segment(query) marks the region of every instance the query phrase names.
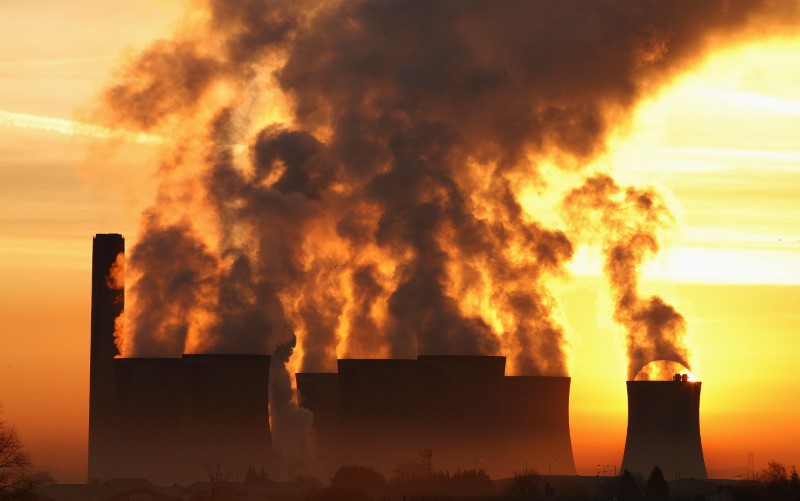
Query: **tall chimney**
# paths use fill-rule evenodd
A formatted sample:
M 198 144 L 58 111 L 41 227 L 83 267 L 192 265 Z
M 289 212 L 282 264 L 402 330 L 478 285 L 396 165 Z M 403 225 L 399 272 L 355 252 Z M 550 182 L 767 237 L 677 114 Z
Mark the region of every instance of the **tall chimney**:
M 111 445 L 113 436 L 115 385 L 113 360 L 119 354 L 114 337 L 115 318 L 122 312 L 124 304 L 124 289 L 115 289 L 109 286 L 109 276 L 111 268 L 119 254 L 124 252 L 124 238 L 118 234 L 97 234 L 93 240 L 90 369 L 88 472 L 89 479 L 104 479 L 110 471 L 113 451 Z
M 667 478 L 707 478 L 703 455 L 699 425 L 699 412 L 701 383 L 688 381 L 678 376 L 672 381 L 627 381 L 628 407 L 628 420 L 627 435 L 623 458 L 622 468 L 646 477 L 655 466 L 659 467 Z

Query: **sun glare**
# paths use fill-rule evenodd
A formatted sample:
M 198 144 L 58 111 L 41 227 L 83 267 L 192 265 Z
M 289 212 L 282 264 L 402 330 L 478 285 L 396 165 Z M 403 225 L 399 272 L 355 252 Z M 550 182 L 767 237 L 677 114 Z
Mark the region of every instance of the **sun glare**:
M 654 360 L 642 367 L 635 376 L 633 381 L 665 381 L 676 380 L 692 382 L 696 382 L 697 378 L 686 366 L 678 362 L 670 360 Z
M 620 181 L 638 185 L 655 185 L 672 200 L 673 210 L 679 218 L 679 233 L 644 274 L 650 278 L 692 283 L 800 284 L 800 222 L 793 216 L 796 194 L 791 187 L 800 184 L 800 148 L 796 140 L 800 125 L 800 61 L 795 57 L 800 50 L 800 38 L 792 41 L 774 41 L 722 51 L 657 96 L 641 105 L 629 127 L 611 140 L 608 153 L 594 166 L 613 171 Z M 585 274 L 587 270 L 585 260 L 575 267 Z

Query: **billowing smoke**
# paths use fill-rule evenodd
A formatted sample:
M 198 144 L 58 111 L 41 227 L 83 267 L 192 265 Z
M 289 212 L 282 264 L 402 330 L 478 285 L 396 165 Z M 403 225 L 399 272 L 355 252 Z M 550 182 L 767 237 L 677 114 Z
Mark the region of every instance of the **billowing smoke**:
M 290 340 L 277 346 L 271 358 L 269 398 L 270 406 L 271 429 L 274 438 L 273 443 L 275 450 L 291 464 L 308 465 L 313 459 L 314 444 L 310 443 L 312 420 L 313 416 L 309 410 L 297 406 L 293 398 L 292 383 L 292 377 L 286 367 L 296 345 L 296 338 L 292 336 Z
M 563 275 L 574 250 L 566 232 L 543 224 L 519 202 L 522 188 L 552 189 L 538 167 L 545 158 L 574 171 L 604 149 L 606 135 L 626 119 L 635 105 L 717 43 L 782 20 L 797 20 L 794 2 L 667 1 L 495 0 L 198 0 L 173 39 L 158 41 L 131 61 L 104 93 L 100 118 L 114 126 L 161 135 L 169 142 L 161 159 L 158 200 L 147 212 L 131 257 L 124 355 L 176 355 L 184 351 L 268 353 L 295 334 L 303 370 L 334 370 L 336 357 L 407 357 L 421 354 L 505 354 L 513 374 L 566 374 L 565 338 L 549 283 Z M 621 203 L 634 221 L 606 240 L 607 266 L 617 298 L 617 320 L 631 327 L 631 367 L 659 353 L 685 361 L 682 317 L 658 298 L 639 298 L 635 277 L 642 260 L 657 249 L 657 239 L 647 231 L 653 211 L 662 207 L 653 193 L 622 192 L 608 178 L 594 178 L 575 197 L 577 217 L 594 204 Z
M 655 361 L 671 361 L 689 367 L 687 350 L 684 341 L 687 327 L 683 316 L 658 296 L 642 297 L 639 290 L 639 275 L 642 264 L 658 252 L 662 233 L 673 224 L 671 213 L 659 195 L 650 189 L 621 188 L 608 175 L 597 175 L 586 180 L 582 186 L 571 191 L 564 199 L 564 210 L 575 233 L 591 240 L 599 240 L 604 250 L 605 258 L 605 270 L 613 295 L 615 305 L 614 318 L 627 330 L 628 378 L 632 381 L 645 366 Z M 645 373 L 644 378 L 668 378 L 673 374 Z M 657 370 L 664 364 L 648 366 L 647 371 Z
M 178 357 L 184 352 L 191 333 L 202 327 L 203 314 L 209 307 L 209 302 L 218 288 L 217 259 L 207 248 L 187 221 L 164 226 L 157 215 L 151 212 L 144 216 L 140 238 L 130 254 L 127 264 L 127 273 L 133 272 L 133 282 L 126 303 L 126 319 L 124 332 L 117 341 L 123 355 L 134 353 L 138 356 L 161 357 L 167 356 Z

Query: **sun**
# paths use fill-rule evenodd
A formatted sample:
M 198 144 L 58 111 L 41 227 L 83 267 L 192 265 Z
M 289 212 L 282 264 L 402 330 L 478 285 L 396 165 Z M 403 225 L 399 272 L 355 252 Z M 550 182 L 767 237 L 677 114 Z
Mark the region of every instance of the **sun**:
M 669 360 L 654 360 L 644 366 L 634 377 L 634 381 L 667 381 L 679 379 L 683 380 L 683 376 L 686 376 L 686 381 L 691 382 L 698 382 L 697 377 L 684 365 L 678 362 Z

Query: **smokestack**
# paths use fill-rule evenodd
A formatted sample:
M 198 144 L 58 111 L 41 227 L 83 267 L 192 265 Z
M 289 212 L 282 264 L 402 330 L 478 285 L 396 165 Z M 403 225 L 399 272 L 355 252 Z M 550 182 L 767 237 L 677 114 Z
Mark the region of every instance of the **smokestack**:
M 114 414 L 115 382 L 113 360 L 119 354 L 114 335 L 116 317 L 122 312 L 124 304 L 124 291 L 120 283 L 112 283 L 110 276 L 114 264 L 120 254 L 124 254 L 124 238 L 118 234 L 97 234 L 93 240 L 90 363 L 89 427 L 88 462 L 88 479 L 105 478 L 109 472 L 108 468 L 111 463 L 112 451 L 110 446 L 113 434 Z
M 654 466 L 658 466 L 666 477 L 706 479 L 707 475 L 703 454 L 699 426 L 700 382 L 691 382 L 678 376 L 672 381 L 627 381 L 628 407 L 628 426 L 622 468 L 643 475 L 649 474 Z

